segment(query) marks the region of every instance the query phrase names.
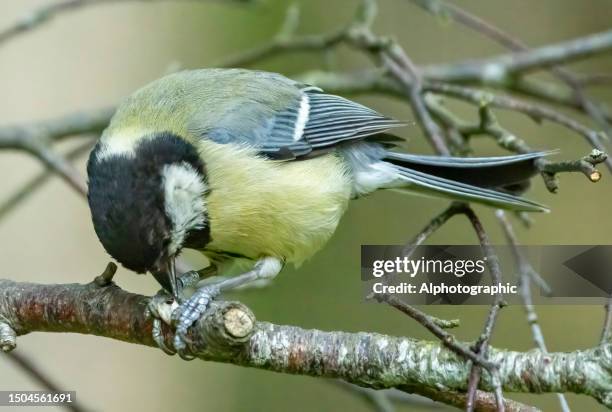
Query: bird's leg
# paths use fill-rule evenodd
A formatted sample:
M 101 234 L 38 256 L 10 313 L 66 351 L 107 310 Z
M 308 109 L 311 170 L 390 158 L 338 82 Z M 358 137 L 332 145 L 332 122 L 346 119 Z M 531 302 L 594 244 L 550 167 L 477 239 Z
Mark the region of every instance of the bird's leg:
M 172 313 L 179 305 L 169 292 L 162 288 L 156 295 L 151 298 L 147 307 L 147 314 L 153 318 L 152 336 L 157 345 L 168 355 L 174 355 L 176 352 L 169 348 L 165 343 L 161 327 L 162 321 L 167 324 L 171 324 Z M 195 286 L 200 279 L 200 271 L 189 271 L 181 276 L 178 281 L 181 293 L 184 288 Z M 216 271 L 216 267 L 210 266 L 203 270 L 212 271 Z
M 202 315 L 206 310 L 212 300 L 223 292 L 254 282 L 264 279 L 272 279 L 280 272 L 283 266 L 282 260 L 271 257 L 266 257 L 257 261 L 252 270 L 237 276 L 221 280 L 217 282 L 206 285 L 197 290 L 192 297 L 177 307 L 172 314 L 172 318 L 176 325 L 176 329 L 174 339 L 174 347 L 179 354 L 183 359 L 190 360 L 194 357 L 186 353 L 186 344 L 188 328 L 192 326 Z

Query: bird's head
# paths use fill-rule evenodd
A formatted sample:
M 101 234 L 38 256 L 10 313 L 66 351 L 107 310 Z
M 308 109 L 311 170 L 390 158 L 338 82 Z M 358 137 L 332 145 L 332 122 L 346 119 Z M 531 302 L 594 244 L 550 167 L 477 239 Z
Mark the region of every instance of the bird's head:
M 174 272 L 174 260 L 183 248 L 202 248 L 211 240 L 205 200 L 208 191 L 205 167 L 195 147 L 184 139 L 171 133 L 164 132 L 140 137 L 137 144 L 128 148 L 113 147 L 113 139 L 101 140 L 92 152 L 87 167 L 89 183 L 88 199 L 95 231 L 106 251 L 125 267 L 138 273 L 151 272 L 165 289 L 176 294 L 176 276 Z

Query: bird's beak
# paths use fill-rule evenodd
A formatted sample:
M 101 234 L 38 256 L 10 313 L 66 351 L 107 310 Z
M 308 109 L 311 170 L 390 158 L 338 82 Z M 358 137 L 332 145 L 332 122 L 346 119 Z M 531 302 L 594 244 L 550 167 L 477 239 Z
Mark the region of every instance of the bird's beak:
M 175 256 L 163 257 L 151 272 L 160 285 L 165 289 L 172 294 L 176 302 L 180 302 L 178 284 L 175 266 Z

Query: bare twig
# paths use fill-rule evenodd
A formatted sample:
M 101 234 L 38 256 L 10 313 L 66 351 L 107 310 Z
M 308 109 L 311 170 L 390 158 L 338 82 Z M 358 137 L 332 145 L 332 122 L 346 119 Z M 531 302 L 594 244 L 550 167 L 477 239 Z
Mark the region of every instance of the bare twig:
M 49 22 L 61 14 L 74 11 L 84 7 L 107 3 L 122 3 L 127 0 L 64 0 L 47 4 L 33 11 L 4 29 L 0 30 L 0 46 L 18 36 L 34 30 L 43 25 Z M 129 0 L 127 1 L 148 3 L 168 1 L 169 2 L 211 2 L 216 1 L 221 2 L 238 4 L 243 3 L 245 4 L 254 2 L 254 0 Z
M 0 220 L 12 211 L 17 206 L 27 199 L 31 195 L 44 185 L 51 177 L 47 170 L 43 170 L 31 179 L 20 189 L 13 194 L 0 205 Z M 89 141 L 79 145 L 70 151 L 65 156 L 67 160 L 73 160 L 86 153 L 91 149 L 93 142 Z
M 70 186 L 83 196 L 86 196 L 87 192 L 87 185 L 84 178 L 79 173 L 66 159 L 51 149 L 48 145 L 39 143 L 32 141 L 24 141 L 23 149 L 40 159 L 50 170 L 57 174 Z
M 458 7 L 443 0 L 411 0 L 416 4 L 434 14 L 449 18 L 493 40 L 499 44 L 513 51 L 526 51 L 530 48 L 522 41 L 480 18 Z M 586 84 L 574 73 L 564 68 L 555 66 L 550 69 L 556 77 L 565 83 L 572 89 L 572 94 L 567 97 L 597 122 L 609 136 L 612 132 L 612 128 L 609 117 L 601 107 L 588 98 L 583 88 Z M 540 87 L 541 82 L 531 82 L 526 79 L 513 76 L 513 79 L 501 79 L 496 83 L 503 87 L 509 87 L 516 91 L 529 94 L 539 98 L 545 97 L 540 93 L 550 91 L 550 87 L 544 88 Z
M 48 142 L 55 142 L 71 136 L 85 135 L 101 132 L 108 124 L 115 110 L 114 106 L 90 111 L 77 112 L 71 114 L 29 124 L 0 126 L 0 149 L 21 149 L 23 145 L 23 141 L 28 140 Z
M 592 130 L 573 119 L 561 113 L 539 104 L 535 104 L 513 97 L 495 94 L 477 89 L 437 82 L 430 82 L 425 85 L 427 90 L 470 102 L 479 106 L 484 104 L 503 109 L 511 110 L 525 114 L 538 121 L 544 119 L 561 125 L 573 131 L 586 138 L 591 145 L 601 152 L 606 152 L 600 141 L 603 133 Z M 610 170 L 612 170 L 612 161 L 606 159 L 605 163 Z
M 428 74 L 431 78 L 446 81 L 459 82 L 478 81 L 486 83 L 490 80 L 499 82 L 529 71 L 548 68 L 563 63 L 567 63 L 601 54 L 612 50 L 612 31 L 607 31 L 560 43 L 485 59 L 475 60 L 427 68 Z
M 340 30 L 326 35 L 308 35 L 295 38 L 283 36 L 277 36 L 272 41 L 257 48 L 246 51 L 223 59 L 212 66 L 220 67 L 248 67 L 262 60 L 284 52 L 321 51 L 335 46 L 343 41 L 345 34 L 344 30 Z
M 495 41 L 505 47 L 512 50 L 522 50 L 526 48 L 521 41 L 503 31 L 497 27 L 478 17 L 466 11 L 451 3 L 441 0 L 408 0 L 432 14 L 443 18 L 452 20 L 461 24 Z
M 446 223 L 450 219 L 458 214 L 462 213 L 463 205 L 460 203 L 452 203 L 449 207 L 429 221 L 426 226 L 405 245 L 402 251 L 402 255 L 406 257 L 410 257 L 416 248 L 424 243 L 429 237 Z
M 463 212 L 471 223 L 478 238 L 490 272 L 492 284 L 500 284 L 503 280 L 498 258 L 490 242 L 487 234 L 480 220 L 472 209 L 466 206 Z M 474 346 L 474 351 L 482 356 L 487 358 L 489 343 L 499 311 L 505 304 L 502 293 L 498 292 L 495 296 L 485 324 L 484 330 L 478 341 Z M 474 364 L 471 370 L 468 388 L 468 398 L 466 411 L 470 411 L 474 410 L 474 404 L 475 394 L 479 384 L 481 377 L 479 365 Z M 499 381 L 498 373 L 490 370 L 494 384 L 494 388 L 498 411 L 504 411 L 504 402 L 501 385 Z
M 442 133 L 438 125 L 432 118 L 424 103 L 422 77 L 418 70 L 402 49 L 398 45 L 394 45 L 389 51 L 382 53 L 383 61 L 391 74 L 407 89 L 406 94 L 410 100 L 416 117 L 429 139 L 437 153 L 441 155 L 450 155 L 448 148 L 444 142 Z
M 555 174 L 562 172 L 580 172 L 586 176 L 590 181 L 596 183 L 601 179 L 601 174 L 594 166 L 607 160 L 607 154 L 594 148 L 590 154 L 574 161 L 569 161 L 553 162 L 542 160 L 538 165 L 541 172 L 544 178 L 545 183 L 549 191 L 554 192 L 558 191 L 558 183 Z
M 442 343 L 454 352 L 489 370 L 493 373 L 496 369 L 496 365 L 490 362 L 484 357 L 473 351 L 467 346 L 457 342 L 456 338 L 451 334 L 447 332 L 436 322 L 431 320 L 429 316 L 402 301 L 396 295 L 382 295 L 380 294 L 375 296 L 379 301 L 388 303 L 391 306 L 414 319 L 426 328 L 433 334 L 440 339 Z
M 325 71 L 313 71 L 302 74 L 300 78 L 305 82 L 316 85 L 331 92 L 353 95 L 373 93 L 379 93 L 401 98 L 405 96 L 402 87 L 397 80 L 389 77 L 384 70 L 376 69 L 368 69 L 355 72 L 340 73 Z M 572 94 L 549 82 L 543 81 L 534 82 L 518 79 L 516 81 L 525 85 L 524 94 L 536 97 L 549 103 L 562 105 L 586 113 Z M 612 115 L 603 107 L 599 107 L 607 120 L 612 121 Z M 429 80 L 427 70 L 421 70 L 425 81 Z
M 461 143 L 465 143 L 465 140 L 475 135 L 487 135 L 493 137 L 502 148 L 518 153 L 528 153 L 533 151 L 525 141 L 501 126 L 488 103 L 482 104 L 479 110 L 480 120 L 479 124 L 470 124 L 447 110 L 436 100 L 430 98 L 425 100 L 429 109 L 438 119 L 449 127 L 454 129 L 463 139 Z M 594 167 L 598 164 L 605 162 L 608 155 L 594 148 L 591 153 L 578 160 L 570 161 L 552 162 L 543 158 L 537 160 L 536 165 L 541 173 L 547 188 L 551 192 L 557 192 L 559 185 L 555 174 L 563 172 L 581 172 L 592 182 L 597 183 L 601 178 L 601 173 Z
M 605 152 L 605 148 L 601 143 L 602 134 L 589 128 L 577 121 L 561 113 L 543 105 L 529 102 L 518 98 L 502 95 L 479 89 L 438 82 L 425 82 L 424 86 L 425 90 L 463 100 L 482 108 L 483 106 L 493 107 L 522 113 L 537 121 L 546 120 L 556 123 L 584 137 L 587 141 L 601 152 Z M 357 94 L 372 92 L 390 94 L 397 97 L 401 96 L 403 92 L 402 87 L 393 79 L 387 78 L 382 71 L 370 70 L 354 73 L 314 72 L 305 73 L 301 76 L 303 80 L 316 85 L 332 92 L 340 93 Z M 608 158 L 604 160 L 608 169 L 612 170 L 612 160 Z M 505 144 L 509 141 L 504 139 L 500 141 Z M 513 144 L 519 144 L 518 140 L 513 140 Z M 512 151 L 520 151 L 515 146 Z
M 454 319 L 448 320 L 435 317 L 424 312 L 412 306 L 402 303 L 401 305 L 395 304 L 389 300 L 390 296 L 375 296 L 373 293 L 367 296 L 368 299 L 376 298 L 385 300 L 389 304 L 390 304 L 420 323 L 441 339 L 447 340 L 451 340 L 443 330 L 453 328 L 459 326 L 459 319 Z M 452 203 L 449 207 L 429 221 L 429 223 L 410 241 L 405 245 L 401 253 L 404 257 L 408 258 L 412 256 L 417 247 L 423 244 L 432 234 L 443 226 L 449 219 L 458 214 L 461 213 L 462 207 L 460 203 Z M 394 275 L 385 278 L 388 283 L 394 279 Z M 442 333 L 438 332 L 441 328 Z
M 63 389 L 41 370 L 40 366 L 35 364 L 33 361 L 23 354 L 14 352 L 3 355 L 15 364 L 22 370 L 26 372 L 29 376 L 46 390 L 53 392 L 59 392 Z M 73 402 L 65 404 L 66 409 L 78 412 L 89 410 L 90 409 L 84 407 L 79 400 L 74 399 Z
M 377 11 L 375 0 L 363 0 L 359 16 L 368 16 L 357 20 L 347 34 L 346 41 L 353 46 L 362 50 L 379 59 L 392 77 L 396 79 L 403 88 L 405 96 L 409 99 L 414 113 L 426 136 L 437 153 L 441 155 L 449 155 L 450 153 L 444 141 L 442 132 L 426 108 L 423 97 L 423 84 L 421 72 L 398 43 L 387 38 L 375 35 L 371 30 L 371 26 Z
M 510 222 L 502 210 L 497 210 L 496 215 L 501 225 L 509 245 L 512 249 L 515 259 L 518 265 L 519 275 L 519 280 L 521 287 L 521 296 L 523 300 L 527 314 L 527 319 L 532 331 L 532 335 L 535 343 L 538 348 L 546 352 L 547 350 L 543 334 L 537 320 L 538 318 L 532 302 L 530 283 L 535 271 L 518 247 L 516 236 Z M 545 287 L 550 290 L 549 286 L 545 283 Z
M 108 123 L 115 109 L 102 109 L 94 111 L 77 113 L 45 121 L 34 123 L 30 125 L 12 125 L 0 127 L 0 149 L 22 150 L 33 155 L 43 162 L 47 167 L 61 177 L 81 195 L 87 194 L 87 188 L 84 180 L 80 175 L 67 161 L 64 157 L 53 151 L 50 144 L 70 136 L 79 135 L 85 136 L 91 133 L 101 132 Z
M 516 111 L 525 114 L 538 121 L 544 119 L 561 125 L 585 137 L 590 141 L 594 139 L 599 139 L 600 133 L 592 130 L 578 122 L 564 115 L 545 106 L 531 103 L 527 101 L 504 95 L 495 94 L 490 92 L 473 88 L 454 85 L 438 82 L 428 82 L 425 87 L 429 91 L 449 96 L 466 101 L 480 106 L 487 104 L 493 107 Z
M 515 259 L 518 263 L 519 277 L 519 290 L 527 316 L 527 321 L 531 329 L 533 340 L 537 347 L 544 353 L 548 353 L 545 341 L 544 335 L 538 322 L 538 317 L 532 300 L 531 287 L 530 283 L 533 281 L 542 288 L 545 293 L 550 293 L 550 288 L 548 285 L 534 269 L 519 249 L 517 239 L 511 224 L 502 210 L 497 210 L 496 215 L 501 225 L 509 245 L 512 249 Z M 557 396 L 559 401 L 562 412 L 570 412 L 570 408 L 564 395 L 558 392 Z

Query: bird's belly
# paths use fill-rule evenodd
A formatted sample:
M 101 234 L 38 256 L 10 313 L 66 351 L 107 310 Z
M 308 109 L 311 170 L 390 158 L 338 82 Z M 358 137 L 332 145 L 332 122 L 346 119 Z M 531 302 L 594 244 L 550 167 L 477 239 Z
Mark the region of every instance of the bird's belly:
M 290 263 L 299 264 L 319 250 L 333 234 L 350 198 L 352 183 L 342 159 L 332 154 L 302 161 L 284 162 L 273 161 L 256 156 L 247 149 L 231 149 L 231 157 L 226 145 L 211 144 L 202 154 L 206 161 L 211 191 L 207 201 L 211 238 L 207 249 L 211 255 L 220 252 L 244 256 L 250 259 L 256 259 L 263 256 L 273 256 L 281 258 Z

